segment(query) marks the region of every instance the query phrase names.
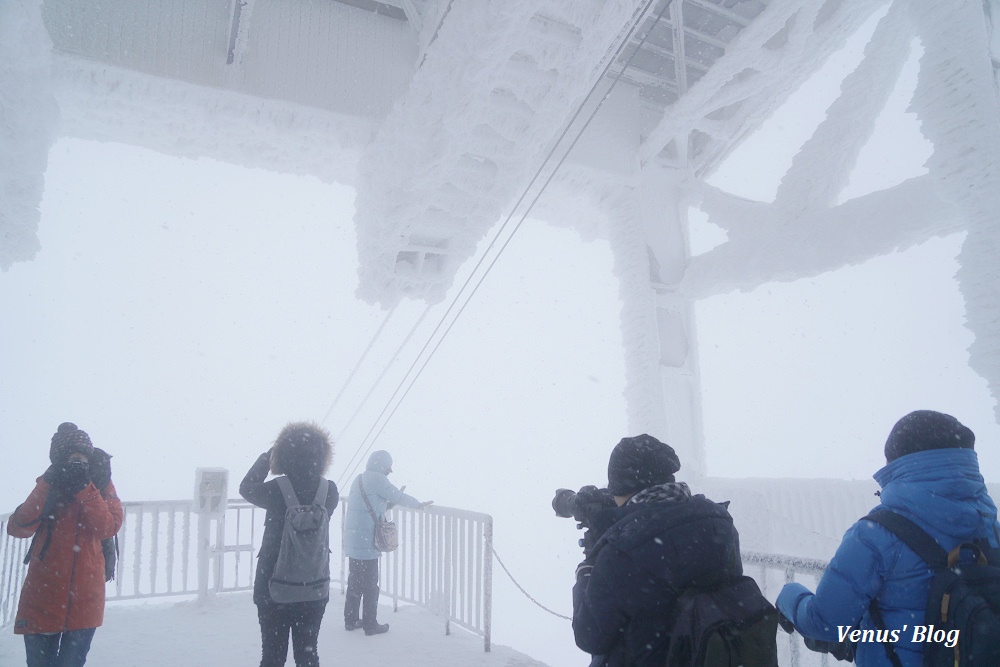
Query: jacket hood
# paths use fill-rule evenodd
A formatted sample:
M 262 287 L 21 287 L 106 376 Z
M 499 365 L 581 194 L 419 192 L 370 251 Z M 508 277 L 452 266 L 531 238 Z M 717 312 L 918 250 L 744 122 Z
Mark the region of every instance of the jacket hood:
M 910 517 L 924 527 L 932 527 L 943 534 L 958 538 L 974 533 L 985 523 L 993 524 L 997 517 L 997 508 L 989 495 L 979 468 L 977 453 L 970 449 L 936 449 L 907 454 L 893 461 L 875 473 L 874 478 L 882 487 L 881 497 L 882 505 Z
M 310 422 L 294 422 L 286 425 L 279 434 L 271 451 L 270 471 L 277 475 L 285 474 L 294 477 L 313 477 L 323 475 L 332 460 L 333 449 L 328 432 L 317 424 Z
M 387 451 L 379 450 L 372 453 L 367 463 L 366 470 L 380 473 L 386 475 L 391 471 L 392 463 L 392 457 Z

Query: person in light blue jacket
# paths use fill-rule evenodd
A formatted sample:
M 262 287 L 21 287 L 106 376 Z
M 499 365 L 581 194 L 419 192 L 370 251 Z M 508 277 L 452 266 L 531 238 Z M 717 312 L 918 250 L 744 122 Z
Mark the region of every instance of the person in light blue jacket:
M 859 667 L 892 666 L 885 644 L 894 651 L 903 667 L 920 667 L 923 657 L 923 643 L 914 641 L 914 626 L 923 626 L 932 570 L 888 529 L 869 520 L 860 520 L 849 528 L 813 594 L 800 583 L 786 583 L 777 599 L 777 607 L 804 637 L 829 642 L 839 642 L 839 628 L 878 630 L 869 608 L 873 599 L 884 621 L 883 631 L 897 631 L 898 642 L 859 642 L 855 648 L 855 662 Z M 926 409 L 907 414 L 894 425 L 885 446 L 886 466 L 873 475 L 882 488 L 878 509 L 888 509 L 915 522 L 948 552 L 961 543 L 984 538 L 992 548 L 1000 546 L 1000 526 L 997 521 L 997 508 L 987 491 L 974 450 L 974 433 L 951 416 Z
M 421 502 L 394 486 L 387 477 L 392 471 L 392 458 L 388 452 L 380 450 L 371 454 L 364 472 L 353 481 L 347 505 L 343 540 L 344 550 L 349 559 L 349 572 L 344 613 L 346 630 L 363 628 L 366 635 L 380 634 L 388 631 L 390 625 L 377 623 L 377 613 L 379 590 L 379 560 L 381 553 L 374 545 L 374 520 L 372 514 L 381 518 L 393 505 L 421 509 L 434 501 Z

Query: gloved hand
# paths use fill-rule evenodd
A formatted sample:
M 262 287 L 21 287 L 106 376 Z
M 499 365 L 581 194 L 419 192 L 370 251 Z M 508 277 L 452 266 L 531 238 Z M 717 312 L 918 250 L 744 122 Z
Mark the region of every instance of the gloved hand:
M 58 474 L 57 470 L 58 466 L 54 464 L 50 465 L 42 475 L 42 479 L 52 486 L 55 486 L 56 479 Z
M 70 461 L 70 462 L 54 465 L 55 471 L 53 487 L 59 491 L 61 495 L 68 497 L 72 497 L 87 487 L 90 482 L 89 464 L 81 461 Z
M 89 463 L 90 475 L 90 481 L 92 481 L 97 489 L 103 492 L 111 480 L 110 454 L 101 449 L 95 447 Z
M 417 509 L 423 509 L 428 506 L 434 503 L 433 499 L 428 501 L 424 501 L 418 503 Z
M 778 622 L 781 629 L 790 634 L 795 632 L 795 627 L 791 620 L 787 618 L 784 614 L 779 611 L 778 614 Z
M 853 649 L 850 643 L 844 642 L 831 642 L 803 637 L 805 645 L 809 650 L 820 653 L 826 653 L 832 656 L 839 661 L 844 661 L 853 662 Z

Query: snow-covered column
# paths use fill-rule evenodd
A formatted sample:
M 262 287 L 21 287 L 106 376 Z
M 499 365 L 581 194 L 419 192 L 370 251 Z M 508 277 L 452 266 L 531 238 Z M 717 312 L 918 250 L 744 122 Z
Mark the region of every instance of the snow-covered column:
M 51 62 L 52 45 L 42 20 L 41 0 L 6 0 L 0 3 L 0 269 L 7 270 L 14 262 L 31 259 L 40 248 L 36 230 L 40 216 L 39 207 L 43 191 L 48 152 L 54 140 L 59 115 L 52 89 Z
M 697 366 L 695 359 L 695 342 L 691 303 L 675 289 L 685 271 L 688 244 L 686 238 L 682 191 L 671 172 L 650 164 L 640 174 L 637 188 L 630 191 L 610 213 L 612 219 L 609 237 L 620 282 L 623 305 L 622 328 L 626 359 L 626 398 L 629 408 L 630 433 L 647 432 L 665 441 L 677 451 L 686 477 L 703 476 L 705 472 Z
M 997 260 L 1000 255 L 1000 100 L 990 56 L 990 45 L 982 0 L 914 0 L 909 6 L 924 49 L 912 106 L 920 118 L 922 133 L 933 143 L 934 151 L 927 164 L 942 197 L 951 201 L 961 210 L 966 221 L 967 237 L 959 257 L 960 267 L 957 276 L 966 304 L 967 322 L 976 339 L 970 348 L 970 366 L 986 379 L 995 400 L 1000 398 L 1000 273 Z M 995 414 L 1000 421 L 1000 403 L 996 403 Z
M 999 89 L 1000 87 L 1000 0 L 984 0 L 984 8 L 986 15 L 989 45 L 994 75 L 994 79 Z

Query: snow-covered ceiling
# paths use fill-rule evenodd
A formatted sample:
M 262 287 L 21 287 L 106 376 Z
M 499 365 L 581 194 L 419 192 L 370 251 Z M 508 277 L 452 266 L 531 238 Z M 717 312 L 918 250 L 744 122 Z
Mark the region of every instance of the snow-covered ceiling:
M 917 242 L 926 236 L 964 229 L 976 240 L 965 247 L 959 278 L 976 338 L 971 363 L 997 388 L 1000 382 L 996 264 L 1000 139 L 997 86 L 997 0 L 333 0 L 25 0 L 0 6 L 0 113 L 9 132 L 1 135 L 0 267 L 30 259 L 37 250 L 36 228 L 48 147 L 60 135 L 132 143 L 170 154 L 198 156 L 351 184 L 355 187 L 361 297 L 388 307 L 403 297 L 439 300 L 492 226 L 515 209 L 546 162 L 579 138 L 552 187 L 586 202 L 637 186 L 641 172 L 653 167 L 670 171 L 730 240 L 682 268 L 689 298 L 815 274 Z M 773 203 L 746 202 L 705 187 L 703 179 L 876 10 L 886 12 L 862 62 L 816 134 L 803 146 Z M 914 107 L 934 152 L 928 177 L 842 205 L 835 200 L 879 110 L 877 103 L 913 39 L 925 48 Z M 913 212 L 888 224 L 878 214 L 894 207 Z

